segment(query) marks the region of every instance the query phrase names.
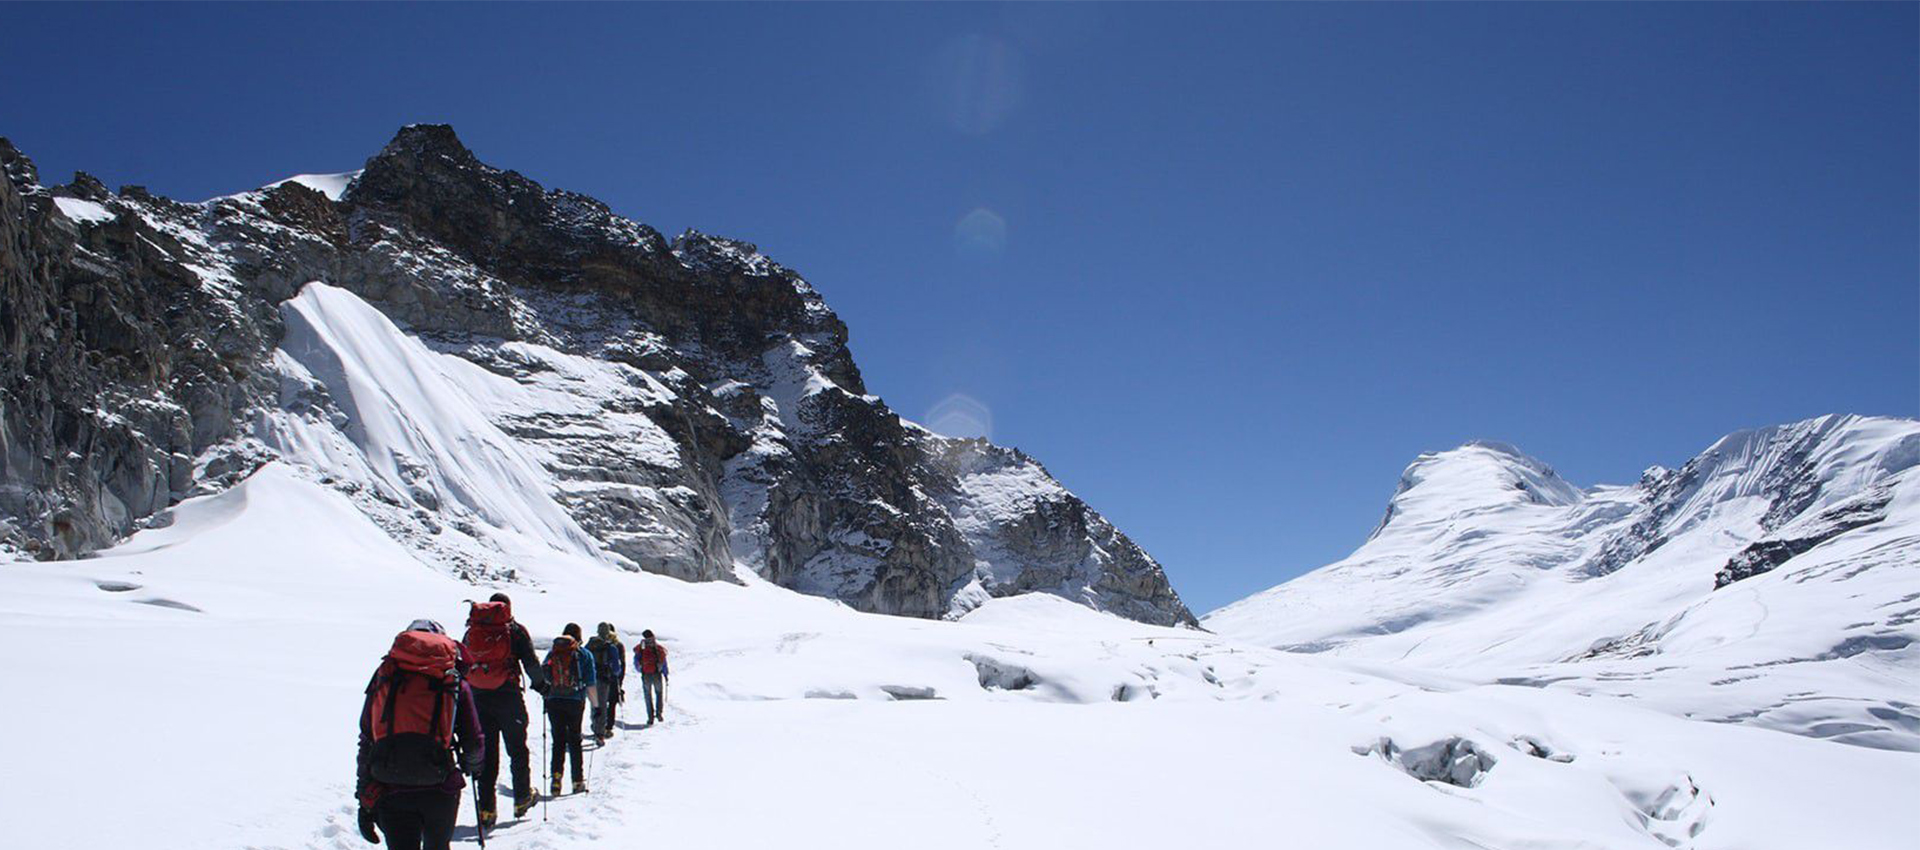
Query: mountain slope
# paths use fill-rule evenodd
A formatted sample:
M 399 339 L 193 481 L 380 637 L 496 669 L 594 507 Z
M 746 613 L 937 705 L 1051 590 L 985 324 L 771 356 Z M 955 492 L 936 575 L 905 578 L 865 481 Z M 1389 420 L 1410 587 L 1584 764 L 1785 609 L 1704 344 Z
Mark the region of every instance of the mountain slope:
M 1920 750 L 1920 649 L 1920 439 L 1920 423 L 1907 420 L 1830 416 L 1727 436 L 1676 470 L 1650 469 L 1637 485 L 1574 490 L 1542 464 L 1509 448 L 1474 445 L 1422 457 L 1410 466 L 1380 528 L 1350 557 L 1205 616 L 1206 628 L 1271 646 L 1472 671 L 1486 678 L 1628 697 L 1684 715 L 1751 722 L 1848 743 Z
M 1803 850 L 1814 846 L 1890 850 L 1912 844 L 1906 802 L 1920 781 L 1920 757 L 1664 715 L 1625 700 L 1595 699 L 1351 659 L 1273 651 L 1207 633 L 1128 622 L 1042 593 L 990 600 L 953 622 L 868 615 L 759 581 L 698 583 L 605 568 L 577 553 L 550 547 L 522 559 L 533 587 L 510 584 L 516 615 L 542 643 L 569 621 L 654 629 L 675 658 L 666 723 L 626 726 L 590 756 L 591 793 L 562 796 L 526 819 L 504 820 L 485 842 L 495 850 L 582 850 L 612 846 L 892 848 L 903 839 L 931 848 L 1266 847 L 1278 836 L 1313 848 L 1496 848 L 1500 850 Z M 355 826 L 352 755 L 366 679 L 400 627 L 421 616 L 455 626 L 483 589 L 449 576 L 375 524 L 351 494 L 276 460 L 232 487 L 169 508 L 166 522 L 86 560 L 11 564 L 0 570 L 0 639 L 20 647 L 58 641 L 59 651 L 16 653 L 7 670 L 16 681 L 60 683 L 58 700 L 38 694 L 0 701 L 0 729 L 63 731 L 13 736 L 8 754 L 35 769 L 0 771 L 11 846 L 43 848 L 366 847 Z M 73 676 L 74 658 L 112 658 L 113 675 Z M 470 847 L 474 809 L 463 799 L 456 839 Z
M 526 550 L 553 547 L 587 552 L 606 565 L 696 580 L 736 580 L 740 569 L 870 611 L 928 617 L 956 615 L 993 596 L 1039 589 L 1156 624 L 1194 622 L 1152 559 L 1033 464 L 1046 497 L 995 502 L 991 511 L 967 501 L 955 444 L 904 422 L 864 387 L 842 323 L 807 281 L 741 242 L 691 232 L 670 240 L 582 195 L 551 189 L 481 162 L 445 126 L 408 126 L 356 173 L 298 176 L 258 190 L 186 205 L 129 186 L 114 194 L 85 174 L 65 186 L 43 186 L 29 159 L 0 141 L 0 349 L 0 550 L 37 558 L 72 558 L 113 543 L 180 498 L 228 487 L 270 459 L 285 459 L 351 496 L 379 525 L 460 576 L 516 576 Z

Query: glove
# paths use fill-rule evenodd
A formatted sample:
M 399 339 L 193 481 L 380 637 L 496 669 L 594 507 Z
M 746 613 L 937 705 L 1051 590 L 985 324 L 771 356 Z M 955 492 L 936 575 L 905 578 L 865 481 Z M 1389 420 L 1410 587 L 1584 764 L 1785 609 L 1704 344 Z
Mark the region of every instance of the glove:
M 459 761 L 459 770 L 468 777 L 478 777 L 484 766 L 484 761 L 481 747 L 476 747 L 469 750 L 462 752 Z
M 547 682 L 543 680 L 534 682 L 531 686 L 532 690 L 544 697 L 549 693 L 549 686 Z
M 360 806 L 357 813 L 359 832 L 368 843 L 379 844 L 381 839 L 376 829 L 375 816 L 373 810 L 365 806 Z

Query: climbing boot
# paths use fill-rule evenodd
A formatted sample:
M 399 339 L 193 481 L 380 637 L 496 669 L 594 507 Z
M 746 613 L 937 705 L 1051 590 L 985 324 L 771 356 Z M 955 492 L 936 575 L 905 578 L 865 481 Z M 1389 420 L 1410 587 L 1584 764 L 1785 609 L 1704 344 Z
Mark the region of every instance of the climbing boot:
M 495 826 L 497 819 L 497 815 L 495 811 L 488 809 L 481 809 L 478 813 L 478 819 L 479 823 L 482 828 L 490 829 Z
M 588 789 L 585 781 L 576 779 L 573 785 L 573 792 L 577 794 L 584 794 L 588 792 Z
M 558 774 L 552 777 L 550 785 L 550 795 L 556 797 L 562 794 L 562 779 Z
M 515 799 L 513 811 L 514 818 L 517 820 L 525 817 L 526 813 L 531 810 L 538 801 L 539 795 L 535 792 L 530 791 L 526 795 Z

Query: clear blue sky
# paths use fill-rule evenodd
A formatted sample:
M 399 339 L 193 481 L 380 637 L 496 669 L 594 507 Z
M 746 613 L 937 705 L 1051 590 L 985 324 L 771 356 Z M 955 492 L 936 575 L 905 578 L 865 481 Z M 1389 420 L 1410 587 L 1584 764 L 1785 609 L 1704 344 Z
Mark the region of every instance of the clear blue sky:
M 1920 236 L 1915 4 L 1788 4 L 904 6 L 67 6 L 1 5 L 0 127 L 58 180 L 75 168 L 191 200 L 297 173 L 354 169 L 406 122 L 450 122 L 484 160 L 602 200 L 670 234 L 689 227 L 746 239 L 810 278 L 851 326 L 854 350 L 872 389 L 909 417 L 990 422 L 994 439 L 1026 449 L 1157 556 L 1194 609 L 1202 612 L 1344 555 L 1364 538 L 1413 455 L 1479 437 L 1511 440 L 1584 484 L 1632 481 L 1647 464 L 1677 464 L 1726 431 L 1838 411 L 1915 416 L 1920 406 Z

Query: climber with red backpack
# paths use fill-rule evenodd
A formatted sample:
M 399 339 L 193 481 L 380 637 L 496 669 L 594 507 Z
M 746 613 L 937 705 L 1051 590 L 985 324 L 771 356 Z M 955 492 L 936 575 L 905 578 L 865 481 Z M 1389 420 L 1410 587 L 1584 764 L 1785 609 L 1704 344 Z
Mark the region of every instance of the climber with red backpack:
M 449 847 L 466 775 L 478 774 L 486 750 L 471 689 L 465 680 L 468 665 L 460 645 L 432 620 L 416 620 L 397 636 L 367 686 L 359 723 L 356 787 L 360 833 L 369 843 L 380 843 L 382 832 L 391 850 L 445 850 Z
M 529 631 L 513 618 L 510 599 L 503 593 L 494 593 L 486 603 L 472 603 L 463 642 L 472 664 L 468 679 L 474 691 L 484 737 L 488 743 L 486 759 L 479 778 L 478 818 L 483 829 L 492 827 L 497 820 L 497 787 L 503 748 L 510 763 L 515 819 L 523 817 L 539 798 L 531 785 L 531 758 L 528 747 L 529 717 L 522 688 L 522 671 L 537 692 L 545 688 L 540 665 Z
M 550 793 L 555 796 L 561 794 L 564 759 L 570 754 L 574 778 L 573 792 L 587 793 L 583 764 L 582 723 L 588 689 L 597 681 L 594 659 L 582 644 L 582 629 L 577 623 L 569 623 L 555 640 L 542 665 L 546 686 L 544 691 L 545 707 L 555 744 L 550 763 Z
M 643 701 L 648 714 L 647 726 L 664 720 L 666 683 L 669 676 L 666 650 L 657 640 L 651 629 L 642 630 L 641 640 L 634 652 L 635 659 L 634 666 L 641 673 Z

